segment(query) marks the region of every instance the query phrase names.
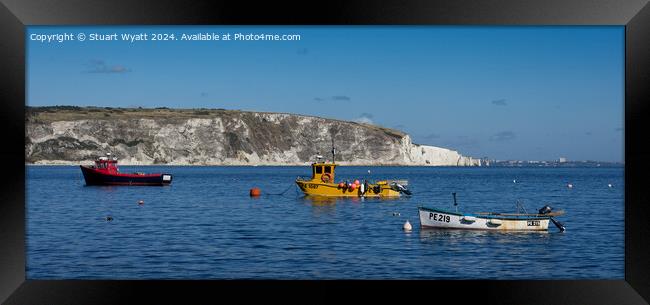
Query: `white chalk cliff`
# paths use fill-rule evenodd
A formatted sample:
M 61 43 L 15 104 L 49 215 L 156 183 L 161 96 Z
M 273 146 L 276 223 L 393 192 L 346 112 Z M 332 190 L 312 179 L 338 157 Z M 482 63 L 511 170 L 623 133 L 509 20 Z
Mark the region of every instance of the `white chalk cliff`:
M 337 163 L 348 165 L 412 165 L 435 166 L 480 166 L 480 160 L 463 156 L 456 151 L 438 147 L 414 144 L 409 135 L 399 131 L 372 125 L 293 114 L 219 110 L 127 109 L 38 107 L 27 109 L 25 155 L 26 163 L 43 164 L 77 164 L 90 161 L 108 151 L 119 158 L 121 164 L 143 165 L 154 164 L 183 165 L 304 165 L 314 161 L 319 154 L 329 159 L 332 137 L 337 148 Z

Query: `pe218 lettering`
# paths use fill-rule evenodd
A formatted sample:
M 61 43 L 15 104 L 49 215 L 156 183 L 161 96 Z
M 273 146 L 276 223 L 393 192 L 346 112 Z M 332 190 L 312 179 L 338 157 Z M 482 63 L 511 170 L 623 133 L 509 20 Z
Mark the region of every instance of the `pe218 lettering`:
M 448 215 L 439 214 L 435 213 L 429 213 L 429 219 L 433 219 L 435 221 L 445 222 L 449 223 L 450 221 L 450 216 Z
M 527 222 L 527 226 L 538 226 L 540 225 L 540 221 L 538 220 L 528 220 Z

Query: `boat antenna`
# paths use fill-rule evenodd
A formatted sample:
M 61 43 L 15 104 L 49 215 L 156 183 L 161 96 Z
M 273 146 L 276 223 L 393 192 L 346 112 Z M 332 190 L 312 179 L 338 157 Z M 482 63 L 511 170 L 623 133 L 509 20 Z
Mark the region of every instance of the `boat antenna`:
M 454 205 L 456 210 L 457 213 L 458 211 L 458 206 L 456 198 L 456 192 L 452 192 L 453 197 L 454 201 Z
M 336 151 L 334 145 L 334 139 L 333 137 L 331 138 L 332 142 L 332 163 L 335 163 L 335 155 Z

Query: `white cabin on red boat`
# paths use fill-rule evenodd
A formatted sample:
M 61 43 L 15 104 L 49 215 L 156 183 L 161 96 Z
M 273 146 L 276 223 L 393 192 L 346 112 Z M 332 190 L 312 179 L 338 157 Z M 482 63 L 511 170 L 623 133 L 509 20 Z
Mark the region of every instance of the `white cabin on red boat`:
M 110 158 L 110 153 L 107 153 L 107 156 L 99 157 L 95 162 L 94 168 L 97 169 L 104 171 L 111 172 L 119 172 L 119 171 L 116 165 L 118 161 L 116 157 Z

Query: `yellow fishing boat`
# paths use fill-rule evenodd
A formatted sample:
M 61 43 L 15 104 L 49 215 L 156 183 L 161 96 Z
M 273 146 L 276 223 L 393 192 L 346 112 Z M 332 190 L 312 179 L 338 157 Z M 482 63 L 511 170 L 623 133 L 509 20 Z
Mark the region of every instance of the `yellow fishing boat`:
M 311 178 L 304 178 L 300 177 L 296 179 L 296 183 L 302 192 L 306 195 L 315 196 L 338 197 L 399 197 L 403 193 L 411 196 L 411 192 L 406 188 L 407 181 L 401 180 L 389 180 L 377 181 L 371 184 L 367 179 L 362 182 L 360 180 L 335 182 L 335 172 L 337 165 L 334 161 L 335 159 L 335 150 L 333 147 L 332 152 L 332 162 L 316 162 L 311 164 L 312 173 Z M 319 159 L 323 158 L 319 156 Z

